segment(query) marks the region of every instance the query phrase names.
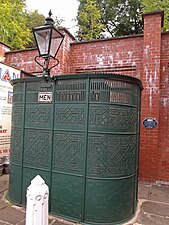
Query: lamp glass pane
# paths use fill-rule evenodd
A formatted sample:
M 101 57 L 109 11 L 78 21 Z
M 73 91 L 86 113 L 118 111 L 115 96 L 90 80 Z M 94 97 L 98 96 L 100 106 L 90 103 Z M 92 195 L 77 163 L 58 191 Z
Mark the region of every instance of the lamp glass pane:
M 45 55 L 49 54 L 49 45 L 50 41 L 51 29 L 44 29 L 42 30 L 37 30 L 33 33 L 35 33 L 35 37 L 37 42 L 40 54 L 41 55 Z
M 51 44 L 50 50 L 50 54 L 52 57 L 56 57 L 54 56 L 56 55 L 63 40 L 63 36 L 58 32 L 56 31 L 58 30 L 53 29 L 52 31 Z

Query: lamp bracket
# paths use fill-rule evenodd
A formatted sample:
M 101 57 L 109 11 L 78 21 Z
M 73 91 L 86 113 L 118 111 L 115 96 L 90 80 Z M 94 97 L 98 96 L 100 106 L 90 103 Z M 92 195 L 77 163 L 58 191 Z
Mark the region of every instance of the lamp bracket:
M 47 59 L 41 56 L 36 56 L 34 59 L 37 64 L 43 68 L 43 75 L 45 73 L 46 74 L 47 73 L 50 77 L 50 70 L 55 67 L 59 64 L 59 60 L 57 58 L 51 57 L 55 62 L 56 60 L 56 64 L 55 64 L 49 68 L 48 69 L 48 64 L 46 68 L 45 61 L 46 63 Z M 40 59 L 41 58 L 45 59 L 44 66 L 43 65 L 39 63 L 38 59 Z
M 44 69 L 44 66 L 39 63 L 37 59 L 42 57 L 38 56 L 35 56 L 35 58 L 34 59 L 36 63 Z
M 56 60 L 56 64 L 55 64 L 52 66 L 51 66 L 49 70 L 50 70 L 55 67 L 59 64 L 59 60 L 56 58 L 52 57 L 55 62 Z

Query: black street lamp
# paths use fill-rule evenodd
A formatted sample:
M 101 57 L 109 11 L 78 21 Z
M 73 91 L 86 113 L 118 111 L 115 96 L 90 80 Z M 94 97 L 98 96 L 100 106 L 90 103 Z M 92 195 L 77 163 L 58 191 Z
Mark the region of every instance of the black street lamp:
M 33 32 L 38 50 L 39 54 L 39 56 L 36 56 L 35 59 L 36 63 L 42 67 L 43 69 L 43 76 L 48 77 L 50 76 L 50 71 L 51 69 L 59 64 L 59 60 L 55 58 L 58 51 L 63 41 L 64 37 L 54 26 L 54 21 L 51 17 L 52 14 L 50 9 L 49 13 L 49 17 L 46 18 L 46 22 L 44 25 L 33 29 Z M 57 63 L 53 66 L 49 68 L 50 57 L 57 61 Z M 36 59 L 41 57 L 44 58 L 44 65 L 41 65 Z

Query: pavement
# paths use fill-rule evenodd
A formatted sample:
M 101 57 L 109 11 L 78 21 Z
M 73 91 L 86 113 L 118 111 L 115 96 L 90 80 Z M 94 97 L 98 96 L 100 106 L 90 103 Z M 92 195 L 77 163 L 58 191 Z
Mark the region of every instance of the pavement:
M 139 182 L 139 186 L 138 195 L 139 198 L 137 210 L 134 218 L 128 222 L 123 225 L 169 225 L 169 183 L 153 183 Z M 19 207 L 13 204 L 7 200 L 8 185 L 9 175 L 3 174 L 5 175 L 0 176 L 0 225 L 25 225 L 25 219 L 26 215 L 24 207 Z M 74 223 L 49 215 L 49 225 L 79 225 Z

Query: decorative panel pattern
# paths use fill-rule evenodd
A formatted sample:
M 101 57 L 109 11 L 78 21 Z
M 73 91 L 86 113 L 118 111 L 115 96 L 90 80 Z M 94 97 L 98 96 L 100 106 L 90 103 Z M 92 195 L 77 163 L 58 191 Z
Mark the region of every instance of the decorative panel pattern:
M 30 82 L 28 83 L 27 84 L 27 92 L 31 92 L 29 93 L 36 91 L 38 92 L 40 89 L 40 85 L 41 87 L 42 82 Z
M 79 80 L 74 79 L 76 80 L 66 80 L 58 81 L 56 85 L 56 102 L 81 102 L 86 100 L 86 81 L 77 79 Z
M 53 88 L 53 83 L 36 82 L 30 82 L 32 83 L 28 83 L 27 86 L 26 102 L 29 103 L 37 103 L 38 101 L 38 93 L 41 92 L 52 92 Z
M 52 109 L 51 105 L 40 104 L 38 105 L 28 105 L 27 103 L 26 110 L 26 118 L 25 122 L 26 126 L 32 127 L 43 128 L 50 128 L 51 126 L 52 113 Z
M 76 129 L 80 129 L 78 128 L 84 129 L 86 122 L 86 109 L 85 105 L 77 105 L 73 104 L 71 105 L 56 105 L 55 114 L 55 129 L 63 128 L 72 129 L 73 127 Z
M 38 93 L 37 92 L 33 92 L 31 93 L 27 93 L 26 98 L 26 102 L 29 103 L 38 103 Z
M 84 165 L 84 157 L 85 145 L 85 141 L 84 134 L 80 133 L 72 132 L 55 132 L 54 137 L 53 157 L 53 170 L 77 174 L 81 174 L 83 173 Z
M 39 168 L 50 168 L 50 158 L 51 154 L 50 149 L 51 149 L 50 140 L 51 140 L 50 136 L 51 136 L 49 131 L 41 130 L 37 130 L 27 129 L 25 132 L 25 136 L 24 155 L 24 165 L 27 166 Z
M 137 109 L 132 107 L 119 106 L 107 105 L 92 105 L 90 108 L 89 125 L 89 129 L 93 129 L 96 130 L 100 129 L 104 129 L 104 133 L 110 130 L 112 132 L 118 131 L 122 132 L 126 131 L 131 132 L 136 132 L 138 119 L 137 120 L 138 114 Z
M 11 134 L 11 138 L 10 153 L 10 158 L 11 162 L 15 163 L 19 163 L 19 164 L 21 163 L 22 147 L 22 134 L 23 134 L 21 129 L 12 128 Z
M 134 211 L 137 200 L 137 185 L 138 149 L 139 138 L 137 130 L 139 122 L 138 113 L 138 107 L 140 95 L 140 91 L 139 82 L 124 76 L 120 76 L 113 74 L 82 74 L 82 76 L 71 75 L 56 77 L 47 82 L 42 78 L 30 79 L 18 79 L 18 84 L 14 82 L 14 98 L 12 122 L 11 155 L 11 169 L 9 194 L 10 198 L 18 203 L 26 204 L 26 189 L 30 184 L 31 180 L 38 174 L 45 180 L 50 189 L 50 212 L 62 216 L 87 224 L 111 224 L 118 223 L 131 217 Z M 52 92 L 53 96 L 53 103 L 38 103 L 38 92 Z M 25 82 L 26 93 L 23 93 L 24 87 L 23 81 Z
M 17 126 L 22 127 L 23 125 L 23 105 L 19 105 L 15 104 L 12 109 L 12 126 Z
M 13 96 L 13 103 L 23 103 L 24 99 L 23 100 L 24 94 L 22 93 L 14 93 Z
M 93 102 L 109 102 L 115 104 L 122 104 L 133 105 L 137 106 L 138 104 L 138 98 L 137 94 L 138 90 L 138 86 L 135 85 L 130 83 L 127 83 L 123 81 L 119 81 L 100 79 L 96 79 L 92 81 L 91 80 L 90 89 L 90 101 Z
M 15 83 L 13 86 L 13 92 L 15 93 L 19 92 L 23 92 L 24 88 L 24 83 Z
M 34 92 L 37 91 L 35 92 L 44 91 L 51 91 L 53 86 L 53 83 L 49 83 L 51 82 L 47 83 L 42 81 L 37 81 L 39 82 L 28 82 L 27 85 L 27 92 L 30 93 Z
M 136 136 L 134 135 L 104 135 L 106 134 L 100 135 L 91 135 L 90 133 L 89 137 L 88 150 L 88 157 L 87 174 L 88 176 L 105 177 L 112 177 L 127 176 L 132 174 L 135 173 L 135 169 L 136 159 L 135 160 L 136 153 L 136 149 L 137 145 L 136 140 Z

